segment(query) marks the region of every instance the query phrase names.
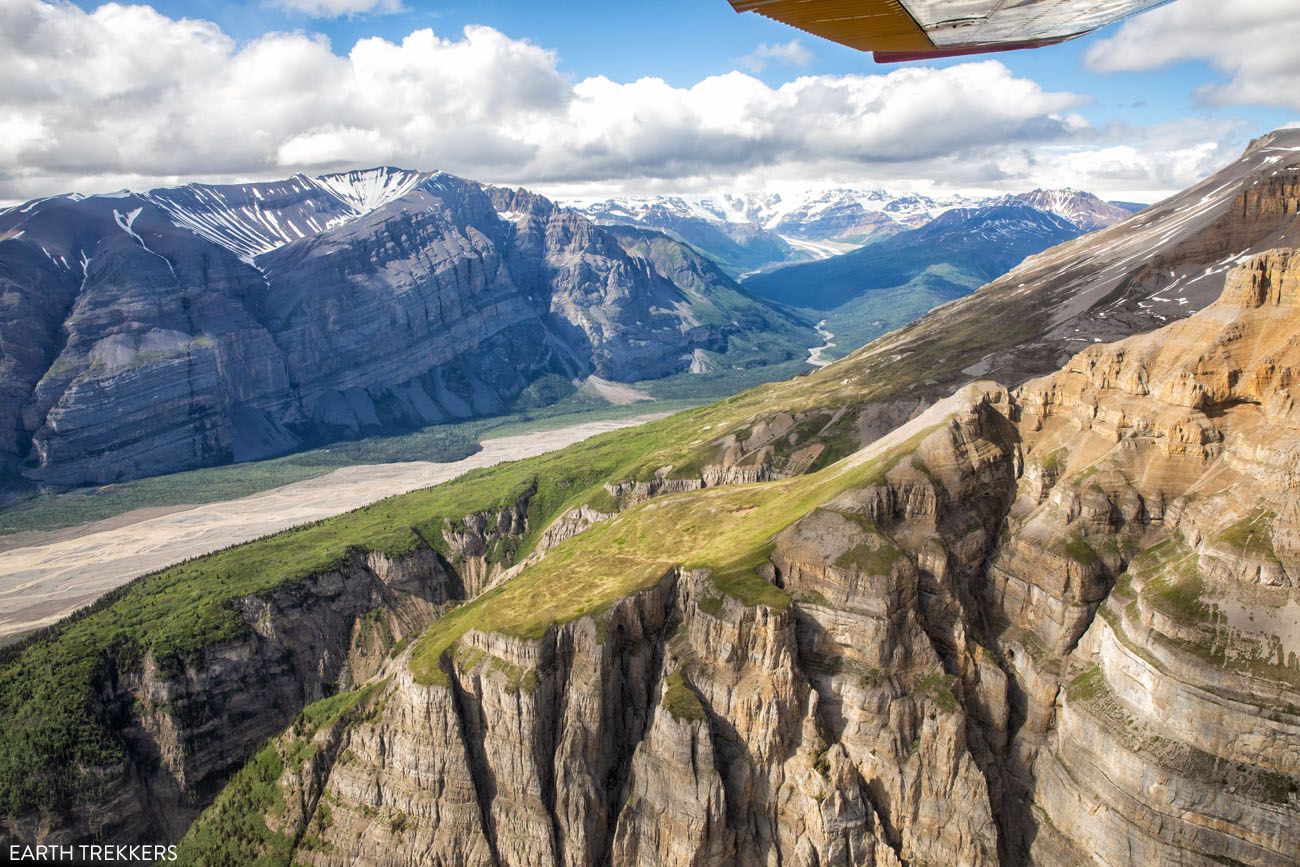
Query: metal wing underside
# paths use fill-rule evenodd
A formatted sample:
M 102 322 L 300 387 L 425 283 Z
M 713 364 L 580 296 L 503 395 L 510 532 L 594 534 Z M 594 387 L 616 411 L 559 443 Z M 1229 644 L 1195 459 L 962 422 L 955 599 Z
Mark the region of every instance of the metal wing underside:
M 1171 0 L 728 0 L 738 12 L 752 11 L 802 30 L 860 50 L 873 51 L 880 62 L 1008 50 L 1052 44 L 1087 33 L 1125 17 L 1161 5 Z

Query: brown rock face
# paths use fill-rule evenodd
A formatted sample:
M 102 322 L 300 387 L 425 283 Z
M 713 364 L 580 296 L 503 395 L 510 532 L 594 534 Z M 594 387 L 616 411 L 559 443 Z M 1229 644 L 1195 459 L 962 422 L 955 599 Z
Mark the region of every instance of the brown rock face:
M 1300 747 L 1300 632 L 1294 489 L 1297 421 L 1291 389 L 1300 358 L 1296 336 L 1300 259 L 1292 250 L 1259 256 L 1231 273 L 1221 299 L 1198 315 L 1149 335 L 1087 349 L 1054 376 L 1028 383 L 1019 396 L 1027 479 L 1007 521 L 1011 537 L 1033 541 L 1003 546 L 990 567 L 985 595 L 1006 627 L 995 644 L 1027 687 L 1016 710 L 1024 717 L 1007 769 L 1008 793 L 1032 802 L 1031 814 L 1007 834 L 1013 855 L 1037 863 L 1090 859 L 1105 864 L 1294 863 L 1300 848 L 1297 751 Z
M 960 577 L 975 569 L 996 540 L 996 518 L 1012 493 L 1013 430 L 994 404 L 1006 405 L 1006 392 L 994 388 L 927 436 L 915 459 L 902 460 L 877 484 L 836 498 L 779 534 L 766 573 L 795 600 L 784 606 L 746 604 L 720 590 L 706 571 L 671 571 L 649 589 L 531 639 L 468 631 L 445 656 L 446 685 L 413 682 L 401 658 L 390 665 L 382 712 L 351 725 L 320 788 L 331 820 L 296 857 L 316 863 L 633 865 L 997 863 L 998 835 L 988 783 L 967 734 L 974 724 L 960 701 L 963 669 L 978 686 L 981 654 L 963 633 Z M 991 706 L 1005 707 L 1005 680 L 994 668 L 982 683 Z M 945 553 L 940 539 L 955 531 L 962 540 Z

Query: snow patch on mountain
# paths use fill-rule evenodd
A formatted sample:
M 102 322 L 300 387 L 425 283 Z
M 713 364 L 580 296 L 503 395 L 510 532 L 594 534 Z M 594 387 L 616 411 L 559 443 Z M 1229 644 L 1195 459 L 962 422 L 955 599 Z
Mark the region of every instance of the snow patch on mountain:
M 917 193 L 899 194 L 882 189 L 831 188 L 792 194 L 761 193 L 725 194 L 693 198 L 684 196 L 629 196 L 600 200 L 576 200 L 565 203 L 597 221 L 664 226 L 668 220 L 700 220 L 716 224 L 744 224 L 802 241 L 862 241 L 920 227 L 954 209 L 974 209 L 1015 199 L 1062 217 L 1087 231 L 1106 226 L 1130 216 L 1129 212 L 1086 192 L 1071 190 L 1037 190 L 1024 194 L 980 198 L 960 194 L 926 195 Z
M 1054 213 L 1070 221 L 1086 232 L 1104 228 L 1131 216 L 1132 212 L 1087 192 L 1067 188 L 1058 190 L 1039 189 L 1010 197 L 1042 210 Z
M 332 192 L 356 211 L 358 216 L 370 213 L 407 194 L 429 176 L 425 173 L 389 167 L 383 167 L 332 174 L 309 179 Z
M 314 177 L 298 174 L 283 181 L 234 185 L 189 184 L 185 186 L 152 190 L 140 196 L 165 211 L 174 223 L 235 253 L 246 262 L 301 238 L 310 237 L 366 215 L 406 195 L 431 176 L 425 173 L 389 167 L 383 167 Z

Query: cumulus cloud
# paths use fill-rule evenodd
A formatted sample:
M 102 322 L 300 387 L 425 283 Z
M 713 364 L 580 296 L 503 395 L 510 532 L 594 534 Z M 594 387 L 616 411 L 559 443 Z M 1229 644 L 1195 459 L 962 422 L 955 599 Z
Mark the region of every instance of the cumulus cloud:
M 812 53 L 796 38 L 784 43 L 761 43 L 755 50 L 738 61 L 739 65 L 755 73 L 760 72 L 770 64 L 774 63 L 794 66 L 802 68 L 808 66 L 813 59 Z
M 622 83 L 598 76 L 575 82 L 561 72 L 554 52 L 487 27 L 470 27 L 450 39 L 423 28 L 396 42 L 368 37 L 341 54 L 323 36 L 275 32 L 241 45 L 208 21 L 169 18 L 146 6 L 104 5 L 88 13 L 70 3 L 0 0 L 0 56 L 6 57 L 6 86 L 0 90 L 0 201 L 77 189 L 85 192 L 183 181 L 261 178 L 385 163 L 444 170 L 487 181 L 528 185 L 547 191 L 586 189 L 603 193 L 821 179 L 855 182 L 940 178 L 952 186 L 1014 188 L 1036 183 L 1047 167 L 1076 166 L 1076 186 L 1094 178 L 1113 179 L 1106 189 L 1141 190 L 1166 181 L 1182 185 L 1167 169 L 1196 162 L 1121 150 L 1075 112 L 1085 101 L 1075 94 L 1049 91 L 992 60 L 938 68 L 901 68 L 875 75 L 804 76 L 775 88 L 743 72 L 730 72 L 682 88 L 653 77 Z
M 1034 177 L 1045 187 L 1070 186 L 1109 193 L 1115 198 L 1152 202 L 1171 192 L 1191 186 L 1233 160 L 1241 150 L 1236 144 L 1248 131 L 1239 121 L 1214 121 L 1193 119 L 1144 127 L 1121 124 L 1089 132 L 1085 141 L 1064 146 L 1047 146 L 1030 155 L 1030 162 L 1018 165 L 1009 157 L 1002 166 L 1013 177 Z
M 275 5 L 289 10 L 303 13 L 313 17 L 328 18 L 351 16 L 368 13 L 395 13 L 403 10 L 401 0 L 275 0 Z
M 1086 55 L 1089 67 L 1101 71 L 1142 71 L 1160 68 L 1179 61 L 1198 60 L 1208 61 L 1230 76 L 1226 82 L 1204 86 L 1196 93 L 1199 99 L 1210 105 L 1253 104 L 1300 109 L 1300 54 L 1295 47 L 1300 41 L 1300 5 L 1293 0 L 1255 0 L 1233 3 L 1220 0 L 1182 0 L 1133 19 L 1123 25 L 1115 35 L 1093 46 Z

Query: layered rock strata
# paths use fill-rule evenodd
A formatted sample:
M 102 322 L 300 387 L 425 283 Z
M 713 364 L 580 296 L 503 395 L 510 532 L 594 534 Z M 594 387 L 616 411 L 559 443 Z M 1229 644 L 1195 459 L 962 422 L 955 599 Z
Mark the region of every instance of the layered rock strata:
M 894 454 L 880 478 L 833 496 L 778 533 L 760 571 L 783 599 L 755 602 L 703 568 L 673 570 L 647 589 L 532 638 L 470 631 L 443 656 L 444 683 L 417 683 L 401 663 L 383 713 L 346 733 L 349 759 L 326 774 L 333 819 L 320 848 L 298 855 L 312 863 L 611 864 L 1283 864 L 1300 852 L 1300 671 L 1293 484 L 1297 422 L 1290 390 L 1300 359 L 1294 326 L 1300 297 L 1300 256 L 1277 251 L 1235 270 L 1221 300 L 1200 314 L 1148 336 L 1088 348 L 1059 372 L 1010 393 L 990 384 L 974 390 L 935 427 Z M 644 510 L 668 490 L 623 491 Z M 374 817 L 400 813 L 403 833 L 391 836 Z

